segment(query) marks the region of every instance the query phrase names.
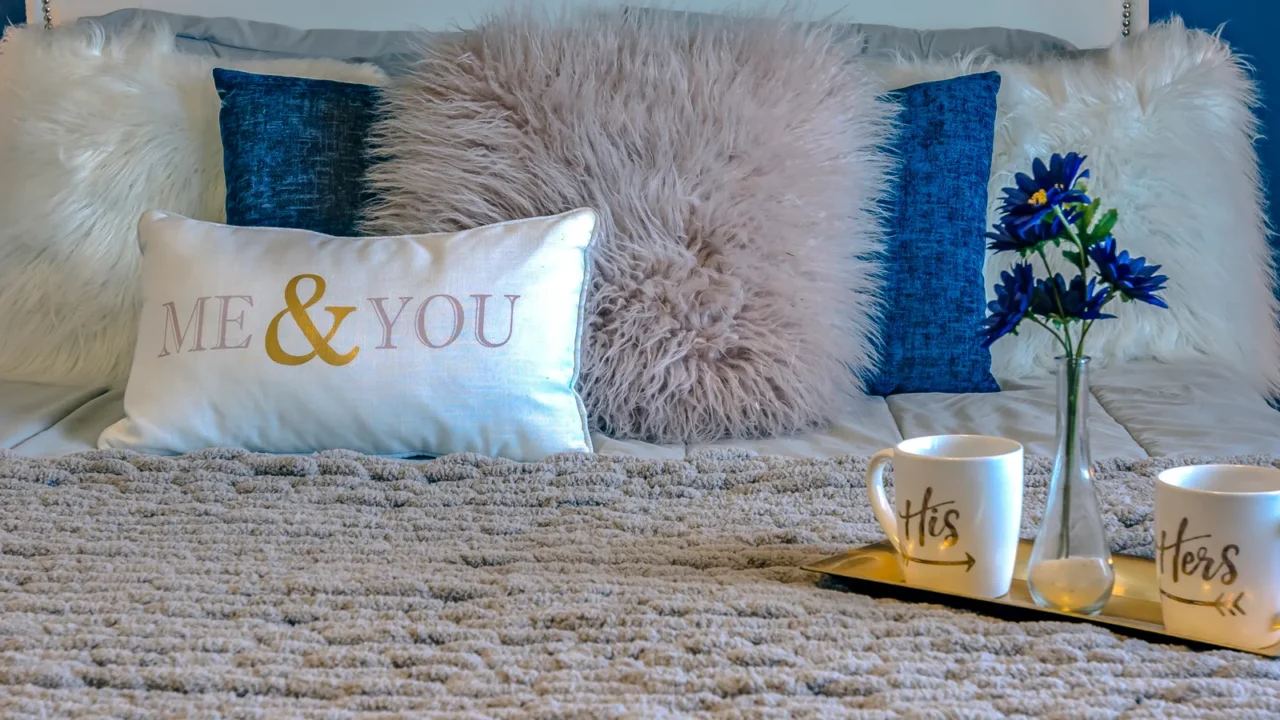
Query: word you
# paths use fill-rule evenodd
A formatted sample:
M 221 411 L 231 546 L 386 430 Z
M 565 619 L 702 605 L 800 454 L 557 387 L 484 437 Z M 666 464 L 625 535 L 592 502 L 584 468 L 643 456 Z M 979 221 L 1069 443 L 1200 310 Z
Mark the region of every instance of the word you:
M 267 328 L 263 345 L 268 358 L 281 365 L 298 366 L 316 359 L 333 366 L 344 366 L 357 358 L 361 349 L 359 345 L 341 349 L 332 347 L 334 339 L 344 321 L 359 310 L 359 306 L 323 306 L 323 311 L 328 314 L 327 329 L 321 330 L 312 314 L 312 308 L 320 302 L 326 291 L 327 283 L 320 275 L 302 274 L 291 278 L 284 290 L 284 308 L 274 315 Z M 176 302 L 164 302 L 164 328 L 159 358 L 193 352 L 250 349 L 254 334 L 245 334 L 245 318 L 247 310 L 255 307 L 254 296 L 241 294 L 197 297 L 184 325 Z M 436 294 L 423 299 L 405 320 L 421 345 L 431 349 L 444 349 L 457 342 L 464 332 L 466 317 L 463 300 L 448 294 Z M 401 296 L 393 303 L 389 297 L 365 298 L 381 327 L 380 343 L 374 349 L 395 351 L 394 331 L 415 297 Z M 498 348 L 507 344 L 513 336 L 518 295 L 503 295 L 509 305 L 507 334 L 500 340 L 493 339 L 486 324 L 490 294 L 471 294 L 466 298 L 474 304 L 474 338 L 484 348 Z M 301 333 L 312 350 L 302 354 L 289 353 L 280 342 L 281 326 L 291 322 Z M 442 308 L 451 319 L 444 333 L 437 326 L 433 338 L 428 316 L 433 307 Z M 210 339 L 205 326 L 206 308 L 210 302 L 216 303 L 218 320 Z M 312 286 L 309 297 L 303 300 L 298 292 L 301 281 L 309 281 Z

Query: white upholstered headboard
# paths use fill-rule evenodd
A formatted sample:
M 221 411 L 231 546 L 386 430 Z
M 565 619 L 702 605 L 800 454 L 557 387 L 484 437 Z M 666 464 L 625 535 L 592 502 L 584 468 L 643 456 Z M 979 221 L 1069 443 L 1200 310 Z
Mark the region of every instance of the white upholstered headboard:
M 1082 48 L 1105 47 L 1126 34 L 1144 29 L 1149 21 L 1148 0 L 803 0 L 791 3 L 799 17 L 814 19 L 824 18 L 923 29 L 971 28 L 993 26 L 1037 31 L 1062 38 Z M 467 27 L 490 11 L 504 6 L 512 0 L 27 0 L 29 18 L 34 24 L 46 19 L 54 24 L 133 7 L 210 17 L 229 16 L 308 28 L 387 30 L 423 28 L 438 30 Z M 746 7 L 755 12 L 775 11 L 787 6 L 786 0 L 665 0 L 657 2 L 638 0 L 522 0 L 556 9 L 567 5 L 608 4 L 648 5 L 698 11 L 721 11 Z

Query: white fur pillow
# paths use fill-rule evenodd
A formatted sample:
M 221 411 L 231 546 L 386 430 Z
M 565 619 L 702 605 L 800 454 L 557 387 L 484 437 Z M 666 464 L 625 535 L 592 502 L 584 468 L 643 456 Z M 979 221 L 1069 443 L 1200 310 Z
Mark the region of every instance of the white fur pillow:
M 137 26 L 109 37 L 98 27 L 83 25 L 47 31 L 35 26 L 9 28 L 0 44 L 0 379 L 70 384 L 119 384 L 127 375 L 135 341 L 139 302 L 137 281 L 140 259 L 136 228 L 141 215 L 152 208 L 217 222 L 224 217 L 224 179 L 218 119 L 219 101 L 211 76 L 214 65 L 259 72 L 380 84 L 384 75 L 374 67 L 328 60 L 226 61 L 176 53 L 171 32 L 160 26 Z
M 1122 214 L 1115 233 L 1121 247 L 1161 265 L 1169 280 L 1167 312 L 1139 303 L 1113 306 L 1118 319 L 1097 324 L 1089 335 L 1090 351 L 1099 366 L 1150 357 L 1169 362 L 1209 357 L 1233 369 L 1261 390 L 1280 387 L 1280 344 L 1272 286 L 1274 273 L 1255 147 L 1260 128 L 1252 110 L 1259 100 L 1245 63 L 1216 35 L 1188 29 L 1176 18 L 1099 53 L 1076 58 L 1000 63 L 968 57 L 949 63 L 907 63 L 884 68 L 895 87 L 993 68 L 1002 74 L 989 211 L 991 223 L 997 219 L 1002 187 L 1012 185 L 1015 172 L 1029 172 L 1033 159 L 1075 150 L 1087 155 L 1091 193 Z M 1002 378 L 1026 376 L 1051 367 L 1058 350 L 1048 334 L 1033 328 L 993 345 L 993 373 Z M 985 270 L 988 289 L 1018 257 L 1008 254 L 991 257 Z

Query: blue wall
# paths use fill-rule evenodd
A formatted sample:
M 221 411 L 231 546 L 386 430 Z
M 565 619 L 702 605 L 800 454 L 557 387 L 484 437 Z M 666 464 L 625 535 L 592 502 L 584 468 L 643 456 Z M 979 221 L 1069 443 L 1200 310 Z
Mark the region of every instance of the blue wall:
M 1256 75 L 1263 93 L 1263 101 L 1268 106 L 1258 113 L 1264 122 L 1264 132 L 1272 137 L 1264 139 L 1259 148 L 1265 170 L 1269 180 L 1269 196 L 1273 228 L 1280 230 L 1280 113 L 1280 49 L 1277 45 L 1276 35 L 1280 30 L 1280 0 L 1150 0 L 1152 20 L 1159 19 L 1174 13 L 1179 14 L 1189 26 L 1212 30 L 1225 23 L 1223 37 L 1239 52 L 1245 55 L 1256 68 Z
M 25 0 L 0 0 L 0 27 L 10 24 L 21 24 L 25 22 Z

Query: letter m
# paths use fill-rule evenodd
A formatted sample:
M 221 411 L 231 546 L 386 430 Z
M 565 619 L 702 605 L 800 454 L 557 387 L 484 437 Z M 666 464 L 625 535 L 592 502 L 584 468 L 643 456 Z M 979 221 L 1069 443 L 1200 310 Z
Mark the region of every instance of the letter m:
M 179 315 L 174 302 L 164 303 L 165 315 L 165 322 L 162 346 L 162 351 L 158 357 L 163 358 L 175 353 L 180 353 L 194 326 L 194 343 L 188 352 L 202 351 L 206 349 L 202 344 L 203 324 L 206 302 L 211 297 L 200 297 L 196 299 L 195 306 L 188 318 L 184 327 L 180 326 Z M 171 335 L 175 343 L 175 348 L 171 354 L 169 347 L 169 342 Z

